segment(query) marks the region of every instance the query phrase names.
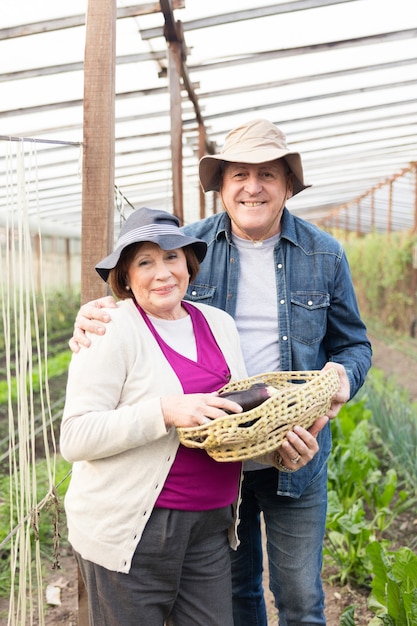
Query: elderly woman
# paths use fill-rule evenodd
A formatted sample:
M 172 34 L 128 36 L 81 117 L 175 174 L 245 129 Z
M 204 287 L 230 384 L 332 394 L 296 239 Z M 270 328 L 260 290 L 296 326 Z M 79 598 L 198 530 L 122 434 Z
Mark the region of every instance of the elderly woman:
M 192 304 L 182 301 L 189 283 L 196 275 L 207 248 L 206 242 L 184 235 L 175 216 L 161 211 L 144 208 L 136 210 L 125 222 L 114 251 L 95 267 L 98 272 L 120 300 L 116 309 L 109 309 L 111 320 L 104 336 L 91 335 L 92 346 L 72 356 L 60 440 L 61 454 L 73 464 L 72 478 L 65 501 L 69 535 L 88 593 L 90 626 L 162 626 L 165 621 L 177 625 L 233 626 L 229 544 L 236 545 L 233 504 L 237 502 L 241 463 L 217 463 L 203 451 L 180 446 L 176 427 L 196 426 L 231 412 L 240 412 L 241 406 L 214 393 L 230 380 L 247 376 L 233 319 L 221 310 L 202 304 Z

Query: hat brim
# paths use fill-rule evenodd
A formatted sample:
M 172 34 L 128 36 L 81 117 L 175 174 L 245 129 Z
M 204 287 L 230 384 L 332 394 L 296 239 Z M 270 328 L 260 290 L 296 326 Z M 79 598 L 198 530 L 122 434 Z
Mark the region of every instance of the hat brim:
M 255 150 L 236 153 L 232 153 L 228 152 L 227 157 L 223 154 L 211 155 L 206 155 L 202 157 L 199 163 L 199 176 L 202 187 L 205 192 L 220 190 L 222 162 L 246 163 L 253 164 L 264 163 L 284 158 L 293 174 L 293 196 L 312 186 L 304 183 L 304 178 L 300 153 L 283 150 L 276 150 L 256 148 Z
M 145 239 L 140 239 L 134 240 L 120 246 L 96 265 L 95 268 L 102 279 L 107 282 L 110 271 L 115 268 L 120 258 L 122 251 L 129 245 L 147 242 L 154 243 L 164 250 L 173 250 L 189 246 L 193 249 L 200 264 L 204 260 L 207 250 L 207 245 L 204 241 L 191 237 L 187 236 L 180 231 L 178 234 L 166 235 L 149 237 Z

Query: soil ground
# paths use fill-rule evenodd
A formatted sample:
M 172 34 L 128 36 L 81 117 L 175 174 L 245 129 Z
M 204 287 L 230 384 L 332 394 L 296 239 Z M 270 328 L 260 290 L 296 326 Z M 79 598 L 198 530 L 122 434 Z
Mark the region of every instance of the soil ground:
M 417 339 L 411 339 L 393 343 L 388 339 L 383 337 L 371 336 L 374 354 L 373 365 L 383 371 L 387 377 L 394 379 L 409 392 L 411 400 L 417 401 Z M 78 626 L 78 594 L 77 571 L 73 556 L 68 550 L 61 554 L 61 569 L 47 572 L 45 578 L 45 588 L 49 586 L 58 588 L 60 605 L 46 605 L 45 626 Z M 374 615 L 366 607 L 367 591 L 346 586 L 330 585 L 326 580 L 328 573 L 324 567 L 323 577 L 326 599 L 326 612 L 327 626 L 339 626 L 342 612 L 348 605 L 355 605 L 355 626 L 366 626 Z M 268 588 L 268 573 L 266 568 L 265 575 L 265 594 L 267 603 L 269 623 L 272 626 L 277 624 L 277 615 L 272 596 Z M 7 601 L 3 599 L 0 603 L 0 626 L 7 626 Z M 410 519 L 406 523 L 415 524 L 416 520 Z M 32 626 L 36 626 L 38 622 L 34 621 Z

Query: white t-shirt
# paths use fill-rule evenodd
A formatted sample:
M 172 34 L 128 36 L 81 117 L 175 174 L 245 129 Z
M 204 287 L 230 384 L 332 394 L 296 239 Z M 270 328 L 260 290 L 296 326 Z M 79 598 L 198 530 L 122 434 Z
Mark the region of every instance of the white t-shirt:
M 278 313 L 274 249 L 279 239 L 280 234 L 264 240 L 261 245 L 255 246 L 252 241 L 243 239 L 233 234 L 233 241 L 239 251 L 239 260 L 240 272 L 235 319 L 239 334 L 246 367 L 250 376 L 270 371 L 278 371 L 280 366 L 280 356 L 278 338 Z M 265 469 L 265 465 L 250 460 L 243 463 L 244 471 Z
M 280 234 L 264 240 L 261 245 L 255 246 L 252 241 L 240 238 L 233 234 L 233 241 L 239 251 L 239 262 L 240 270 L 235 319 L 239 333 L 247 371 L 250 376 L 269 371 L 279 371 L 280 360 L 278 336 L 278 314 L 276 276 L 274 258 L 274 249 L 279 239 Z
M 174 320 L 168 320 L 148 315 L 149 318 L 159 335 L 172 349 L 193 361 L 197 361 L 197 350 L 192 321 L 190 315 Z

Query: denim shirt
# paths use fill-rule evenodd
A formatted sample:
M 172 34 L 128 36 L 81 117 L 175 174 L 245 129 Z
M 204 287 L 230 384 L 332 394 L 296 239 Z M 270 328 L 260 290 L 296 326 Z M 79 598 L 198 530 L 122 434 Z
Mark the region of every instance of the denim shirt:
M 281 236 L 274 250 L 277 292 L 280 360 L 282 370 L 319 370 L 330 360 L 344 365 L 350 384 L 350 397 L 354 396 L 363 383 L 371 364 L 372 349 L 366 334 L 366 328 L 360 317 L 348 263 L 342 247 L 332 236 L 304 220 L 293 215 L 285 207 L 281 223 Z M 186 234 L 205 240 L 208 245 L 207 255 L 201 265 L 199 273 L 195 280 L 189 287 L 186 298 L 195 302 L 201 302 L 223 309 L 234 317 L 235 313 L 239 275 L 239 257 L 237 248 L 232 244 L 230 218 L 223 212 L 182 228 Z M 329 424 L 318 434 L 319 452 L 307 465 L 294 473 L 279 472 L 278 494 L 299 497 L 307 486 L 317 477 L 325 464 L 331 449 L 331 434 Z

